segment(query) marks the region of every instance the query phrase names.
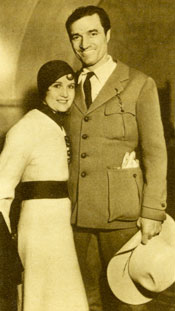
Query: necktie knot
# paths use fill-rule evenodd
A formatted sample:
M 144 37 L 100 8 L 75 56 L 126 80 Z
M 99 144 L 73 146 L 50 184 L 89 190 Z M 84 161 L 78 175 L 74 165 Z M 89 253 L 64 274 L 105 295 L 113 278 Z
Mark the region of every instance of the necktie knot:
M 86 78 L 86 79 L 90 79 L 94 74 L 94 72 L 91 72 L 91 71 L 87 73 Z
M 91 86 L 90 79 L 94 74 L 94 72 L 88 72 L 86 76 L 86 78 L 83 85 L 84 92 L 86 105 L 87 105 L 87 108 L 89 108 L 89 106 L 90 106 L 92 102 L 91 91 Z

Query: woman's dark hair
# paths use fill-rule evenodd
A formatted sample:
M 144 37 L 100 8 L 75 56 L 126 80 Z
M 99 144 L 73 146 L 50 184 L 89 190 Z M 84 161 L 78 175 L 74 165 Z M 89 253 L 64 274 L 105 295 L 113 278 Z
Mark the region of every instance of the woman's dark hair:
M 87 16 L 91 16 L 95 14 L 96 14 L 99 16 L 101 23 L 102 27 L 103 26 L 105 34 L 107 33 L 107 32 L 111 27 L 110 21 L 109 17 L 103 8 L 95 6 L 90 6 L 92 5 L 84 7 L 83 6 L 76 9 L 68 18 L 66 22 L 66 28 L 69 36 L 71 39 L 71 33 L 70 29 L 72 24 L 76 21 L 83 17 Z

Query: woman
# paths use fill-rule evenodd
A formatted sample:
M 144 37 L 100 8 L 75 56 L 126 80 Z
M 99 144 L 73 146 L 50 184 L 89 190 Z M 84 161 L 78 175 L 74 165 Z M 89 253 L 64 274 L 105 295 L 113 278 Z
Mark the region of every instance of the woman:
M 0 158 L 0 186 L 1 209 L 8 224 L 7 207 L 14 197 L 14 191 L 17 184 L 21 181 L 21 190 L 22 200 L 20 216 L 18 226 L 18 244 L 19 252 L 24 268 L 23 284 L 19 287 L 19 310 L 28 311 L 84 311 L 88 310 L 87 302 L 74 247 L 72 230 L 70 224 L 71 207 L 67 189 L 68 171 L 68 163 L 70 155 L 67 139 L 63 126 L 64 113 L 69 110 L 75 96 L 75 82 L 73 69 L 66 63 L 59 60 L 55 60 L 46 63 L 40 69 L 38 75 L 38 89 L 42 104 L 40 108 L 31 110 L 14 126 L 10 130 L 7 135 L 5 146 Z

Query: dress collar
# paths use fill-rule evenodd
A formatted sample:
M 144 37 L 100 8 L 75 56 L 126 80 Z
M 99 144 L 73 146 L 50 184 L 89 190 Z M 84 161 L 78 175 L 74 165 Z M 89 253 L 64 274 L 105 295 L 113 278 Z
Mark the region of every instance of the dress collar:
M 62 128 L 64 125 L 65 116 L 68 114 L 65 112 L 56 112 L 52 110 L 49 106 L 44 104 L 40 104 L 40 105 L 37 109 L 48 116 L 49 117 L 58 125 Z

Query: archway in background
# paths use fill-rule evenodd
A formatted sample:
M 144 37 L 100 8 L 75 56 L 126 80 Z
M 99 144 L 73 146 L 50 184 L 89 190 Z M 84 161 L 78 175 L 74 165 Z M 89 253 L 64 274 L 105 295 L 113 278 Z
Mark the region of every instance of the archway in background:
M 82 0 L 70 0 L 66 1 L 62 0 L 42 0 L 37 2 L 34 9 L 27 26 L 19 54 L 15 85 L 16 89 L 17 98 L 24 98 L 29 88 L 34 88 L 36 85 L 36 75 L 39 68 L 46 61 L 53 59 L 63 59 L 68 62 L 76 68 L 77 68 L 78 64 L 73 54 L 65 27 L 65 22 L 69 14 L 77 7 L 82 5 Z M 84 0 L 83 5 L 94 4 L 92 5 L 97 5 L 99 1 L 88 1 Z

